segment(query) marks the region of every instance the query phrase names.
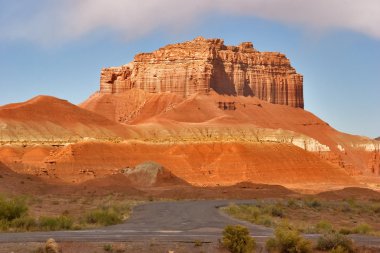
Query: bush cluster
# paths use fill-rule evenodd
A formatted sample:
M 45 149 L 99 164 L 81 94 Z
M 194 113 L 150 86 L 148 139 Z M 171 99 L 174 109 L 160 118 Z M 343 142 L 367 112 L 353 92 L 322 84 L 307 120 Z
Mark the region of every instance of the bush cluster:
M 317 209 L 322 207 L 322 203 L 319 200 L 315 199 L 307 199 L 306 201 L 305 199 L 305 204 L 310 208 L 312 208 Z
M 259 204 L 257 206 L 251 205 L 231 205 L 224 209 L 228 214 L 240 219 L 246 220 L 252 223 L 263 225 L 269 227 L 274 226 L 279 218 L 284 218 L 285 216 L 284 208 L 279 204 L 264 206 L 264 207 Z
M 50 217 L 41 217 L 38 219 L 28 216 L 23 216 L 12 220 L 7 222 L 2 221 L 0 226 L 1 230 L 6 231 L 47 231 L 64 230 L 68 230 L 73 229 L 74 220 L 70 217 L 61 215 L 62 216 Z
M 248 228 L 238 225 L 234 226 L 228 226 L 224 228 L 222 242 L 223 246 L 227 248 L 230 252 L 235 253 L 250 253 L 255 249 L 256 245 L 255 240 L 250 236 Z
M 68 230 L 73 228 L 73 226 L 74 222 L 72 218 L 68 216 L 60 215 L 62 216 L 54 217 L 40 217 L 39 222 L 39 226 L 40 230 L 52 231 L 57 230 Z
M 120 223 L 122 220 L 122 216 L 112 209 L 96 209 L 98 210 L 94 210 L 87 213 L 85 218 L 87 223 L 90 224 L 94 224 L 106 226 Z
M 17 198 L 7 198 L 0 197 L 0 231 L 45 231 L 64 230 L 79 229 L 83 227 L 98 225 L 104 226 L 118 224 L 128 216 L 131 210 L 131 206 L 126 204 L 124 205 L 111 205 L 93 210 L 87 213 L 83 217 L 78 218 L 76 222 L 73 218 L 69 216 L 69 212 L 65 211 L 62 215 L 52 217 L 46 216 L 42 216 L 38 218 L 35 218 L 28 215 L 28 207 L 25 198 L 15 197 Z
M 27 213 L 28 209 L 25 199 L 20 197 L 15 198 L 11 199 L 6 199 L 2 197 L 0 197 L 0 220 L 7 221 L 12 221 L 15 219 L 19 218 Z
M 336 252 L 353 253 L 354 251 L 354 245 L 351 239 L 348 238 L 344 235 L 337 233 L 328 233 L 321 236 L 318 240 L 316 249 L 317 248 L 318 250 Z
M 90 211 L 85 214 L 85 218 L 84 222 L 88 224 L 105 226 L 114 225 L 120 223 L 127 218 L 131 211 L 131 206 L 129 205 L 106 205 L 94 210 Z
M 275 236 L 269 239 L 266 243 L 266 247 L 268 252 L 291 253 L 307 253 L 312 252 L 312 246 L 311 242 L 301 237 L 297 230 L 293 230 L 286 225 L 281 225 L 276 228 L 275 232 Z

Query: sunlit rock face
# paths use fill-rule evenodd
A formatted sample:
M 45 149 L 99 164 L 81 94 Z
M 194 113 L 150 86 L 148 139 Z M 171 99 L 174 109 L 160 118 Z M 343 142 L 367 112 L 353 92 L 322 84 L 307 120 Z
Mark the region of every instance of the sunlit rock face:
M 201 36 L 191 41 L 168 45 L 151 53 L 143 53 L 137 54 L 131 63 L 118 67 L 103 68 L 101 72 L 100 83 L 100 93 L 123 93 L 132 88 L 138 88 L 151 93 L 157 93 L 168 92 L 178 94 L 185 97 L 196 93 L 207 94 L 212 90 L 220 94 L 243 96 L 254 96 L 271 103 L 303 108 L 304 104 L 303 97 L 303 76 L 297 73 L 284 54 L 273 52 L 260 52 L 256 50 L 251 42 L 244 42 L 237 46 L 225 46 L 223 39 L 206 39 Z

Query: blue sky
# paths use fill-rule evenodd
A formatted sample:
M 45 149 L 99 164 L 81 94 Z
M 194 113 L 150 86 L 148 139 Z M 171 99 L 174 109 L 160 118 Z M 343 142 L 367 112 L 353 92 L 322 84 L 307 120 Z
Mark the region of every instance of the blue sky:
M 372 137 L 380 136 L 380 6 L 377 0 L 352 1 L 340 0 L 303 1 L 299 0 L 238 0 L 234 1 L 222 0 L 195 0 L 188 3 L 176 0 L 143 0 L 139 1 L 123 0 L 62 0 L 10 1 L 0 0 L 0 105 L 25 100 L 40 94 L 52 95 L 68 100 L 73 103 L 80 103 L 98 89 L 100 68 L 107 66 L 115 66 L 128 63 L 136 53 L 154 50 L 166 44 L 190 40 L 198 36 L 223 38 L 226 44 L 236 45 L 243 41 L 251 41 L 259 51 L 279 51 L 285 53 L 299 73 L 304 75 L 305 108 L 318 116 L 340 131 Z

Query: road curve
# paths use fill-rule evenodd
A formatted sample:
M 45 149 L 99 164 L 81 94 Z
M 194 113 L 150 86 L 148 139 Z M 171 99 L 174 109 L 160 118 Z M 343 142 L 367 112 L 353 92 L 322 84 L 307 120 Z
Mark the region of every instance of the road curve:
M 51 237 L 59 241 L 73 241 L 88 242 L 105 241 L 110 242 L 125 241 L 142 241 L 149 240 L 178 242 L 179 241 L 191 241 L 200 240 L 204 242 L 213 242 L 220 238 L 223 228 L 227 225 L 234 225 L 239 224 L 248 227 L 251 233 L 259 243 L 263 242 L 269 237 L 273 235 L 273 230 L 265 227 L 238 220 L 221 213 L 218 208 L 232 203 L 241 204 L 255 204 L 256 200 L 209 200 L 201 201 L 190 201 L 152 202 L 143 204 L 135 207 L 131 216 L 125 223 L 97 229 L 74 231 L 34 232 L 12 233 L 0 233 L 0 243 L 21 242 L 42 242 Z M 380 247 L 380 238 L 365 236 L 353 236 L 353 239 L 360 244 L 371 245 Z M 306 235 L 306 237 L 314 239 L 320 235 Z

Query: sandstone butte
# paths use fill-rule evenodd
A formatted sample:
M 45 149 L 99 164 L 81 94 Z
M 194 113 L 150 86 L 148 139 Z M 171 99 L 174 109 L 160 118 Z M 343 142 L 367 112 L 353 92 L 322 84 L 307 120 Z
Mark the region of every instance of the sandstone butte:
M 251 43 L 246 42 L 237 47 L 224 45 L 222 40 L 197 38 L 192 41 L 166 46 L 152 53 L 137 54 L 132 63 L 123 66 L 102 69 L 100 77 L 100 90 L 78 106 L 53 97 L 40 96 L 25 102 L 0 106 L 0 163 L 17 172 L 35 175 L 42 178 L 57 179 L 67 183 L 100 182 L 107 176 L 120 174 L 123 169 L 132 168 L 141 163 L 152 161 L 162 164 L 170 173 L 192 185 L 201 186 L 232 185 L 243 181 L 268 184 L 278 184 L 293 188 L 320 189 L 360 185 L 377 189 L 380 182 L 380 142 L 366 137 L 351 135 L 339 132 L 311 113 L 303 109 L 302 76 L 296 73 L 285 56 L 279 53 L 261 53 L 254 49 Z
M 133 88 L 138 88 L 151 93 L 170 92 L 185 97 L 195 94 L 209 94 L 212 89 L 220 94 L 243 96 L 254 96 L 271 103 L 303 108 L 303 76 L 297 73 L 284 54 L 273 52 L 260 52 L 255 50 L 251 42 L 244 42 L 237 46 L 225 46 L 223 39 L 206 39 L 201 36 L 191 41 L 166 46 L 151 53 L 141 53 L 136 55 L 131 63 L 118 67 L 105 68 L 101 71 L 100 88 L 100 93 L 123 93 Z

